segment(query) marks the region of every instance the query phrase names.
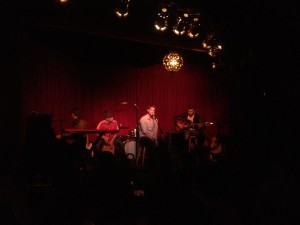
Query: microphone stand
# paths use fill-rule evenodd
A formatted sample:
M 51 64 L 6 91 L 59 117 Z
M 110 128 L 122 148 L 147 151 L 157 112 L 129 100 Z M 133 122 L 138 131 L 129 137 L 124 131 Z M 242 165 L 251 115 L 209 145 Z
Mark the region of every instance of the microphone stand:
M 166 138 L 164 136 L 164 132 L 162 128 L 161 129 L 160 125 L 158 125 L 158 130 L 159 128 L 160 135 L 159 135 L 161 139 L 162 139 Z
M 136 124 L 136 138 L 135 136 L 136 140 L 136 155 L 137 155 L 139 144 L 139 127 L 138 112 L 138 106 L 135 102 L 134 106 L 135 108 Z
M 158 126 L 159 136 L 157 137 L 163 139 L 164 133 L 163 129 L 161 128 L 159 124 L 157 124 Z M 156 120 L 158 119 L 154 116 L 152 117 Z

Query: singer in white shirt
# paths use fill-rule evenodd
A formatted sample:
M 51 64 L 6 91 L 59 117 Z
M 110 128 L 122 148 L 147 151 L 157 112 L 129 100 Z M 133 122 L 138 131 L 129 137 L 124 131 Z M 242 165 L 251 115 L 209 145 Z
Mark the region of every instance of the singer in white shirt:
M 149 153 L 149 160 L 151 161 L 155 160 L 156 152 L 158 144 L 158 139 L 157 141 L 158 133 L 158 128 L 159 128 L 157 119 L 155 116 L 155 109 L 156 109 L 155 105 L 149 105 L 147 108 L 147 114 L 146 114 L 140 118 L 139 123 L 139 134 L 140 142 L 141 146 L 145 146 Z
M 140 138 L 145 137 L 146 137 L 155 142 L 156 143 L 157 143 L 158 125 L 158 121 L 155 116 L 155 106 L 153 105 L 147 107 L 147 114 L 141 117 L 139 123 L 140 127 L 139 132 Z

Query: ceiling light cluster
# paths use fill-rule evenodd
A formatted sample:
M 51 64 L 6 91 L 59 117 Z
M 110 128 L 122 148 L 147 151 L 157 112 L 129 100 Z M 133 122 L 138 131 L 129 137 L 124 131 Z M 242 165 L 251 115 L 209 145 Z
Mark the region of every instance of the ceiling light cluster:
M 202 44 L 203 48 L 208 50 L 208 54 L 212 57 L 214 57 L 218 56 L 222 52 L 223 48 L 220 40 L 215 32 L 213 32 L 208 34 L 207 34 L 205 39 L 203 40 Z
M 163 32 L 169 29 L 175 34 L 179 36 L 186 35 L 191 38 L 196 38 L 200 36 L 201 27 L 200 20 L 200 15 L 199 11 L 195 9 L 185 8 L 179 8 L 179 6 L 173 3 L 168 4 L 160 4 L 157 11 L 156 15 L 156 19 L 154 22 L 154 26 L 156 30 Z
M 156 10 L 154 22 L 154 26 L 157 31 L 162 32 L 170 31 L 174 34 L 178 36 L 186 36 L 192 39 L 201 39 L 203 49 L 207 50 L 209 56 L 214 57 L 219 56 L 223 49 L 222 45 L 216 31 L 209 31 L 209 26 L 204 20 L 200 13 L 199 9 L 196 7 L 187 6 L 183 7 L 176 3 L 172 2 L 166 3 L 161 3 L 156 6 Z M 115 9 L 115 14 L 119 17 L 123 18 L 129 16 L 129 6 L 130 0 L 117 0 L 117 5 Z M 203 22 L 204 26 L 201 26 Z M 201 44 L 201 40 L 199 43 Z
M 207 50 L 208 54 L 208 55 L 212 57 L 212 68 L 215 69 L 219 67 L 223 67 L 224 65 L 221 55 L 223 51 L 223 46 L 217 32 L 211 32 L 209 33 L 208 33 L 202 42 L 202 47 Z
M 202 42 L 202 48 L 207 51 L 208 55 L 213 58 L 213 68 L 222 63 L 220 59 L 221 54 L 223 51 L 223 47 L 218 30 L 215 28 L 211 29 L 212 24 L 208 24 L 206 20 L 200 13 L 198 7 L 185 5 L 184 7 L 172 1 L 170 2 L 164 2 L 154 6 L 156 10 L 153 21 L 155 29 L 160 32 L 170 32 L 178 36 L 185 36 L 189 38 L 199 40 L 199 45 L 200 47 Z M 168 71 L 178 71 L 183 65 L 183 58 L 176 52 L 172 52 L 163 57 L 163 64 Z M 129 9 L 131 5 L 129 0 L 116 0 L 114 4 L 114 12 L 117 17 L 122 18 L 128 17 L 130 13 Z M 55 0 L 62 4 L 67 3 L 71 0 Z

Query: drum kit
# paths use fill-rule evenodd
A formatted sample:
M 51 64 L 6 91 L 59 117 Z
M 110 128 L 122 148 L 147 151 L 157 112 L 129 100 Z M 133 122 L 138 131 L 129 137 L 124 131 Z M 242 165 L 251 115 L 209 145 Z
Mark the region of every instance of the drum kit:
M 125 151 L 126 154 L 128 159 L 132 160 L 136 159 L 136 143 L 137 133 L 137 129 L 133 129 L 129 131 L 128 135 L 123 138 L 123 140 Z

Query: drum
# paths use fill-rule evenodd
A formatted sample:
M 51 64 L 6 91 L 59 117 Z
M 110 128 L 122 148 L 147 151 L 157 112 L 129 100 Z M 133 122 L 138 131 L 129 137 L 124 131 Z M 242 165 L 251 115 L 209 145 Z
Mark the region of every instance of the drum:
M 124 143 L 129 140 L 130 140 L 130 136 L 128 135 L 123 135 L 119 137 L 119 140 Z
M 126 141 L 125 144 L 125 152 L 127 156 L 128 159 L 133 160 L 136 158 L 136 141 L 130 140 L 128 141 Z
M 132 139 L 133 139 L 137 137 L 137 134 L 136 129 L 132 129 L 131 131 L 130 129 L 128 136 Z

